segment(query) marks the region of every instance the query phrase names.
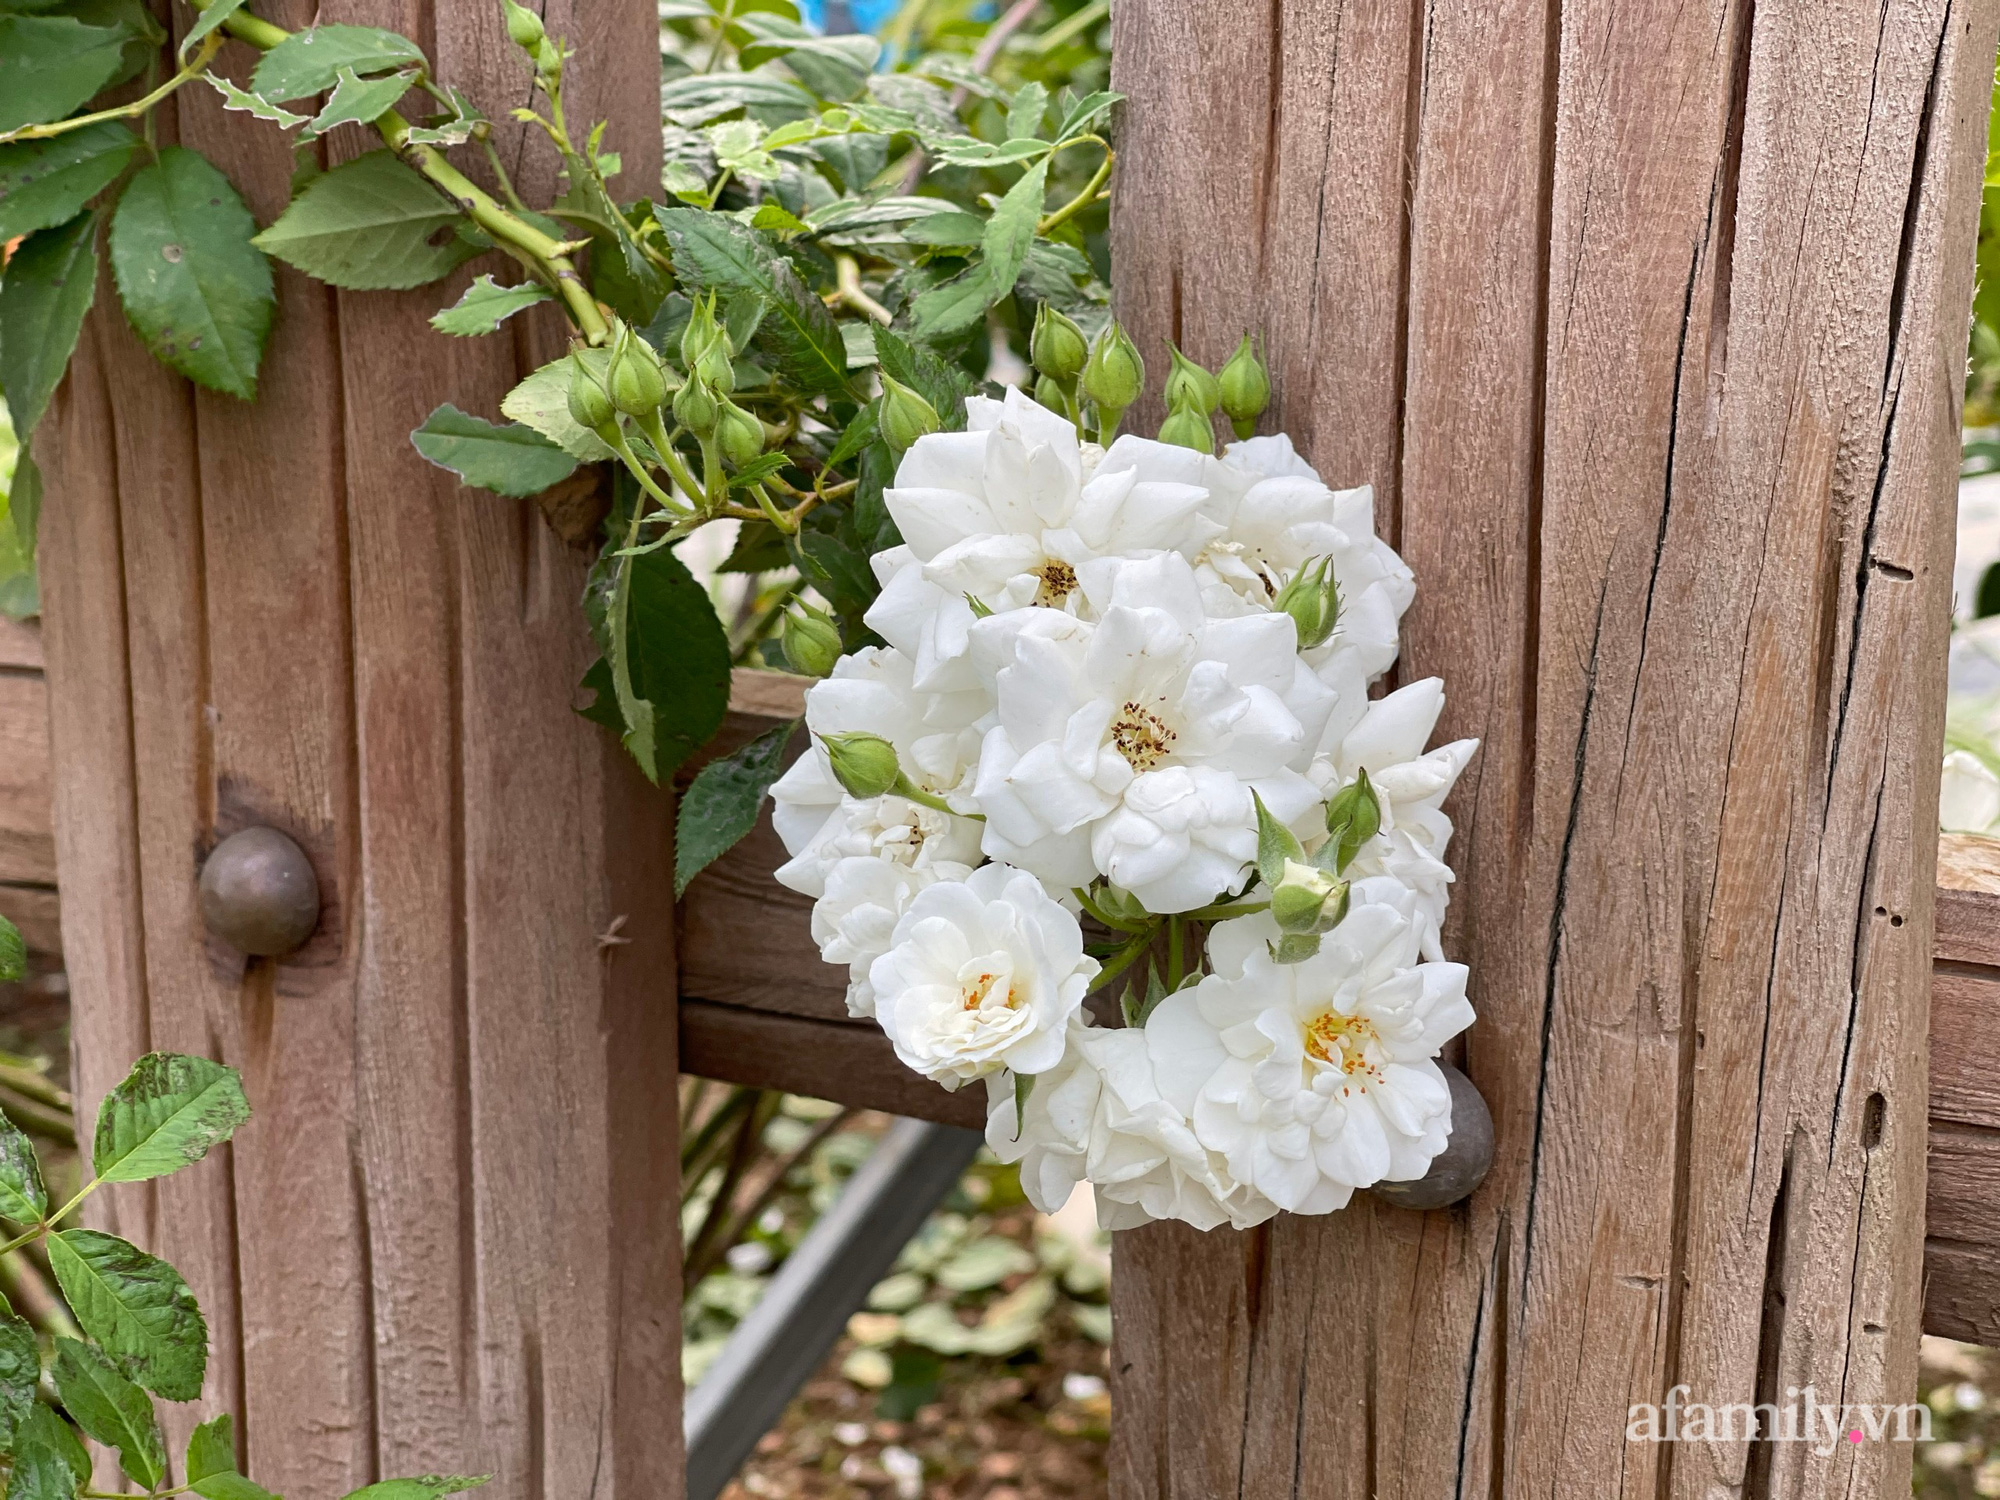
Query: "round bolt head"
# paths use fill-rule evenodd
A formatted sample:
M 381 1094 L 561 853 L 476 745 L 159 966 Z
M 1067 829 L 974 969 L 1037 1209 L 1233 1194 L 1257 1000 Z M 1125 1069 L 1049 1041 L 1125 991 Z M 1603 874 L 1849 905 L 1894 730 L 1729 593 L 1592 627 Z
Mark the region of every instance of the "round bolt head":
M 1447 1064 L 1440 1064 L 1451 1095 L 1452 1125 L 1446 1148 L 1435 1158 L 1424 1176 L 1416 1180 L 1378 1182 L 1369 1189 L 1378 1199 L 1397 1207 L 1421 1211 L 1440 1209 L 1465 1199 L 1481 1184 L 1491 1167 L 1494 1151 L 1493 1121 L 1485 1101 L 1465 1073 Z
M 231 835 L 216 846 L 203 865 L 199 881 L 199 904 L 204 924 L 213 935 L 250 956 L 276 957 L 291 953 L 305 943 L 319 923 L 320 893 L 312 865 L 296 841 L 271 827 L 252 827 Z

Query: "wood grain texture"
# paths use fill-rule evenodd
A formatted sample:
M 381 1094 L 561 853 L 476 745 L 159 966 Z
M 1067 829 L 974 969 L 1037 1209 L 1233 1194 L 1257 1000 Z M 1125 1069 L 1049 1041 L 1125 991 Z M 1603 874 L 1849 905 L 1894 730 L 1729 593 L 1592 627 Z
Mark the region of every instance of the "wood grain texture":
M 49 790 L 51 777 L 46 686 L 38 673 L 0 671 L 0 882 L 51 884 L 55 876 L 55 857 Z
M 241 1065 L 258 1116 L 219 1161 L 151 1189 L 112 1194 L 105 1219 L 168 1254 L 191 1278 L 215 1331 L 208 1398 L 238 1411 L 252 1469 L 273 1490 L 336 1494 L 390 1473 L 494 1471 L 496 1495 L 672 1491 L 679 1482 L 678 1341 L 674 1139 L 670 798 L 641 784 L 614 744 L 569 711 L 589 650 L 575 607 L 589 555 L 551 536 L 533 506 L 464 490 L 411 452 L 406 435 L 440 399 L 487 410 L 559 331 L 454 342 L 424 326 L 483 264 L 418 293 L 348 296 L 279 270 L 280 315 L 255 406 L 193 391 L 143 355 L 118 317 L 107 285 L 39 446 L 51 475 L 43 558 L 61 864 L 81 1094 L 87 1106 L 148 1046 L 204 1052 Z M 319 933 L 287 961 L 246 963 L 206 942 L 193 907 L 198 861 L 220 836 L 260 821 L 287 829 L 312 855 L 326 900 Z M 637 191 L 658 173 L 651 8 L 556 5 L 547 24 L 575 44 L 576 116 L 609 115 Z M 492 6 L 408 4 L 329 4 L 321 19 L 403 27 L 496 119 L 528 96 Z M 284 205 L 291 162 L 284 141 L 190 93 L 162 114 L 162 130 L 215 156 L 266 222 Z M 502 140 L 531 193 L 551 187 L 554 162 L 511 125 Z M 329 160 L 363 148 L 351 129 L 328 141 Z M 296 27 L 316 12 L 287 2 L 268 14 Z M 253 60 L 238 46 L 222 56 L 236 76 Z M 624 945 L 598 942 L 621 916 Z
M 1492 1178 L 1468 1206 L 1425 1218 L 1371 1206 L 1240 1236 L 1151 1228 L 1120 1243 L 1111 1471 L 1114 1496 L 1888 1494 L 1907 1484 L 1908 1450 L 1626 1443 L 1627 1406 L 1687 1382 L 1701 1401 L 1751 1401 L 1810 1381 L 1849 1400 L 1905 1400 L 1914 1389 L 1925 1124 L 1925 1010 L 1957 392 L 1996 6 L 1976 3 L 1628 6 L 1605 0 L 1279 5 L 1251 20 L 1217 0 L 1140 0 L 1114 11 L 1116 86 L 1127 95 L 1113 219 L 1121 312 L 1150 359 L 1168 335 L 1211 362 L 1259 326 L 1274 349 L 1275 418 L 1335 482 L 1376 484 L 1379 522 L 1419 575 L 1400 675 L 1446 674 L 1451 697 L 1440 733 L 1485 741 L 1459 793 L 1452 956 L 1471 962 L 1480 1013 L 1465 1063 L 1493 1107 L 1500 1146 Z
M 849 1106 L 984 1130 L 987 1098 L 982 1084 L 950 1092 L 912 1072 L 897 1059 L 887 1038 L 874 1025 L 829 1021 L 720 1004 L 684 997 L 679 1006 L 681 1071 L 706 1078 L 834 1100 Z

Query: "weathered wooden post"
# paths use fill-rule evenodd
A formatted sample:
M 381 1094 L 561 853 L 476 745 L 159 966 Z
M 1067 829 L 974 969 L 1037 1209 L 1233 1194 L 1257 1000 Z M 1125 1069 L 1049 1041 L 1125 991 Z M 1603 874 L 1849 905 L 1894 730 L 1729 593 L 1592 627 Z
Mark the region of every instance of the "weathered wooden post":
M 497 1498 L 675 1492 L 681 1480 L 670 809 L 610 739 L 569 711 L 588 653 L 574 609 L 589 555 L 560 541 L 531 506 L 465 490 L 411 451 L 406 436 L 448 390 L 496 401 L 548 348 L 555 326 L 478 341 L 443 340 L 424 324 L 470 277 L 406 294 L 337 293 L 278 265 L 279 319 L 255 406 L 193 389 L 140 349 L 106 287 L 38 449 L 50 475 L 43 552 L 65 946 L 74 987 L 80 1092 L 87 1107 L 148 1047 L 210 1053 L 242 1067 L 257 1116 L 221 1163 L 112 1208 L 185 1271 L 212 1319 L 211 1395 L 241 1413 L 249 1465 L 273 1490 L 336 1495 L 385 1473 L 494 1471 Z M 196 872 L 219 837 L 261 823 L 287 831 L 309 851 L 326 906 L 316 937 L 291 958 L 252 961 L 206 937 L 196 906 Z M 654 8 L 555 1 L 547 24 L 576 46 L 572 116 L 608 117 L 634 193 L 657 181 L 659 136 Z M 393 26 L 423 41 L 440 72 L 501 121 L 527 90 L 488 0 L 328 0 L 319 19 Z M 291 163 L 285 142 L 192 88 L 157 113 L 161 127 L 222 162 L 264 222 L 283 206 Z M 501 146 L 533 192 L 550 187 L 554 157 L 508 125 Z M 316 6 L 281 0 L 270 19 L 307 25 Z M 329 139 L 336 157 L 363 149 L 352 130 Z
M 1218 361 L 1246 326 L 1268 332 L 1281 418 L 1332 480 L 1376 484 L 1379 523 L 1422 580 L 1400 671 L 1449 677 L 1445 732 L 1485 741 L 1457 795 L 1453 956 L 1471 962 L 1481 1019 L 1465 1050 L 1500 1132 L 1494 1175 L 1467 1207 L 1422 1217 L 1367 1204 L 1238 1236 L 1163 1225 L 1125 1236 L 1117 1251 L 1114 1497 L 1890 1495 L 1908 1487 L 1906 1442 L 1628 1442 L 1632 1402 L 1853 1403 L 1913 1400 L 1923 1228 L 1927 970 L 1959 391 L 1996 20 L 1993 0 L 1663 5 L 1616 0 L 1278 4 L 1255 13 L 1215 0 L 1122 0 L 1115 12 L 1115 85 L 1127 94 L 1114 216 L 1120 308 L 1151 359 L 1167 335 Z

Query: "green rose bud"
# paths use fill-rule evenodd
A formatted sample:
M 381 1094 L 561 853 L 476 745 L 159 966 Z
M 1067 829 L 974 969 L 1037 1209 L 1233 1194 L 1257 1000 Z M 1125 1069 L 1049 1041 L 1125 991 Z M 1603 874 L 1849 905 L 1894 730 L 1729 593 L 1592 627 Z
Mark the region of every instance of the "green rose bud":
M 1319 936 L 1332 930 L 1346 914 L 1349 901 L 1348 882 L 1335 879 L 1313 865 L 1288 860 L 1284 866 L 1282 878 L 1272 891 L 1271 914 L 1283 934 L 1303 936 Z
M 1255 353 L 1251 337 L 1247 333 L 1221 372 L 1219 381 L 1220 401 L 1238 439 L 1246 439 L 1253 435 L 1258 418 L 1268 405 L 1271 389 L 1267 372 Z
M 1066 396 L 1060 384 L 1051 376 L 1043 374 L 1038 376 L 1034 390 L 1035 400 L 1046 408 L 1066 418 L 1069 414 Z
M 1213 455 L 1215 448 L 1212 422 L 1208 414 L 1192 404 L 1183 403 L 1174 405 L 1159 431 L 1158 437 L 1161 442 L 1186 447 L 1205 454 Z
M 1112 919 L 1140 926 L 1149 922 L 1151 917 L 1140 900 L 1127 891 L 1106 881 L 1095 894 L 1093 900 L 1098 910 Z
M 848 794 L 863 799 L 880 796 L 890 791 L 902 779 L 895 749 L 885 738 L 864 732 L 820 734 L 819 739 L 826 750 L 833 774 Z
M 740 469 L 757 458 L 763 451 L 765 439 L 764 428 L 755 416 L 724 397 L 720 400 L 716 431 L 716 436 L 723 455 L 730 464 Z
M 635 417 L 646 417 L 657 411 L 666 399 L 668 387 L 659 359 L 649 345 L 635 335 L 628 325 L 622 325 L 613 346 L 607 373 L 606 390 L 612 402 L 620 411 Z
M 1330 838 L 1337 845 L 1336 869 L 1343 872 L 1363 846 L 1380 831 L 1381 811 L 1378 795 L 1374 790 L 1364 768 L 1358 772 L 1356 780 L 1341 789 L 1327 804 L 1326 819 Z
M 559 81 L 563 70 L 563 53 L 560 45 L 555 39 L 544 36 L 537 45 L 535 51 L 538 74 L 550 85 Z
M 616 422 L 617 410 L 603 384 L 584 362 L 581 355 L 573 352 L 567 395 L 568 410 L 573 419 L 586 429 L 596 432 Z
M 1080 328 L 1070 319 L 1046 303 L 1039 305 L 1030 340 L 1030 357 L 1035 368 L 1045 376 L 1061 382 L 1073 381 L 1082 371 L 1089 356 L 1089 348 Z
M 882 392 L 878 417 L 879 430 L 892 451 L 900 455 L 922 437 L 939 430 L 940 423 L 936 410 L 918 393 L 883 372 L 881 376 Z
M 706 438 L 714 434 L 720 413 L 717 396 L 698 375 L 684 382 L 673 398 L 673 409 L 676 420 L 681 426 L 698 438 Z
M 540 17 L 533 11 L 510 0 L 502 0 L 506 29 L 513 44 L 533 54 L 544 35 L 544 29 Z
M 1143 391 L 1145 374 L 1143 361 L 1138 350 L 1120 324 L 1113 320 L 1106 327 L 1092 347 L 1081 377 L 1083 393 L 1099 407 L 1100 425 L 1108 431 Z
M 726 395 L 734 391 L 733 353 L 726 331 L 714 316 L 714 301 L 712 295 L 696 302 L 681 339 L 681 351 L 684 364 L 691 374 L 700 377 L 712 390 Z
M 842 643 L 839 631 L 826 614 L 802 603 L 798 612 L 785 615 L 781 637 L 781 646 L 787 662 L 794 672 L 810 677 L 823 678 L 830 674 L 842 654 Z
M 1305 561 L 1275 598 L 1273 608 L 1289 615 L 1296 625 L 1299 650 L 1308 650 L 1323 644 L 1331 635 L 1337 623 L 1339 608 L 1338 590 L 1329 554 Z
M 1172 365 L 1165 387 L 1165 399 L 1170 407 L 1191 406 L 1204 414 L 1212 413 L 1222 401 L 1218 379 L 1206 369 L 1188 358 L 1175 346 L 1168 342 Z

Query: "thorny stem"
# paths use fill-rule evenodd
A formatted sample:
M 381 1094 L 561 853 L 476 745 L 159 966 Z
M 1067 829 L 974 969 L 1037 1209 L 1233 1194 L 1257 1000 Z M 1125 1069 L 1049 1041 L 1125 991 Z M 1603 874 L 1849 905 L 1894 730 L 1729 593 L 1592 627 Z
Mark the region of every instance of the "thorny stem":
M 385 144 L 446 194 L 486 233 L 539 262 L 565 303 L 572 318 L 591 344 L 602 344 L 610 329 L 561 244 L 508 210 L 459 171 L 436 148 L 409 142 L 409 122 L 392 109 L 372 122 Z M 220 29 L 266 52 L 293 35 L 286 30 L 240 9 L 224 21 Z M 214 0 L 188 0 L 197 11 L 205 10 Z
M 135 117 L 145 114 L 183 85 L 201 74 L 224 39 L 218 34 L 212 33 L 203 39 L 194 56 L 173 77 L 132 103 L 48 123 L 26 125 L 0 134 L 0 145 L 16 142 L 50 138 L 95 123 Z

